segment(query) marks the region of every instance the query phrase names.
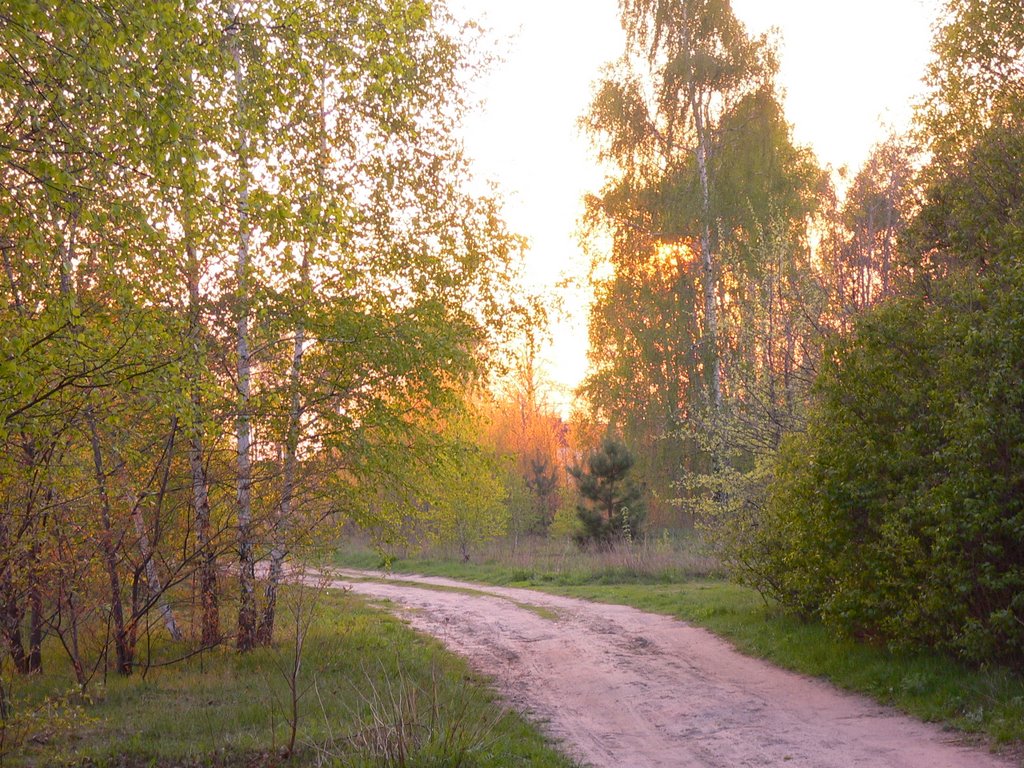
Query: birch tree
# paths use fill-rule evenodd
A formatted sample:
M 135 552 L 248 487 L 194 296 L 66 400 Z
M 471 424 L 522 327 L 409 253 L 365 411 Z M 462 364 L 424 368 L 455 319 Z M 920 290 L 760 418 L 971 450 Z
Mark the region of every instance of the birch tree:
M 278 588 L 286 557 L 322 526 L 372 513 L 358 502 L 401 482 L 402 456 L 426 464 L 448 422 L 460 412 L 468 384 L 484 376 L 505 324 L 518 313 L 514 267 L 522 243 L 504 227 L 497 202 L 468 193 L 469 170 L 455 134 L 467 66 L 462 32 L 439 6 L 413 0 L 365 0 L 337 5 L 311 0 L 249 0 L 243 3 L 16 3 L 0 17 L 0 248 L 0 442 L 0 630 L 6 649 L 22 673 L 40 670 L 44 636 L 57 637 L 83 690 L 108 656 L 123 675 L 134 671 L 137 640 L 152 628 L 202 648 L 222 641 L 221 613 L 238 608 L 237 642 L 242 651 L 272 640 Z M 223 594 L 217 573 L 230 559 L 239 570 L 238 596 Z M 173 615 L 174 601 L 196 598 L 194 633 Z M 268 579 L 259 591 L 255 563 L 269 554 Z
M 807 323 L 801 320 L 803 294 L 811 272 L 807 227 L 822 177 L 809 153 L 793 145 L 774 87 L 775 59 L 769 40 L 749 36 L 726 1 L 652 0 L 620 4 L 627 37 L 627 55 L 607 69 L 584 125 L 591 132 L 600 158 L 613 168 L 602 192 L 589 200 L 585 224 L 594 237 L 597 302 L 591 315 L 591 374 L 584 386 L 589 400 L 639 451 L 639 469 L 651 471 L 654 508 L 680 495 L 679 485 L 690 475 L 720 475 L 731 461 L 749 462 L 750 453 L 772 449 L 792 417 L 803 381 L 798 380 Z M 610 255 L 597 251 L 605 235 L 612 235 Z
M 689 172 L 696 171 L 698 209 L 683 214 L 696 216 L 696 240 L 699 244 L 703 301 L 702 355 L 708 402 L 715 413 L 723 406 L 722 364 L 719 343 L 720 264 L 713 159 L 720 120 L 745 93 L 755 90 L 774 76 L 775 62 L 765 39 L 751 39 L 732 11 L 729 0 L 625 0 L 620 4 L 629 53 L 642 59 L 653 78 L 653 92 L 645 95 L 644 102 L 636 100 L 640 93 L 632 93 L 629 114 L 646 115 L 633 129 L 653 134 L 657 159 L 664 163 L 669 177 L 689 166 Z M 683 235 L 676 216 L 662 216 L 660 233 L 665 240 L 674 240 Z

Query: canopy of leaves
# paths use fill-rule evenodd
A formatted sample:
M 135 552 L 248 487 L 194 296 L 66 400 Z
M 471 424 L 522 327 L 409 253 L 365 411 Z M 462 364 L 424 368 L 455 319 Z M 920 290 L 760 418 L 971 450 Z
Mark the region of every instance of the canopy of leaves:
M 627 57 L 607 70 L 584 123 L 611 172 L 603 191 L 588 200 L 585 228 L 592 249 L 595 297 L 590 316 L 590 373 L 581 388 L 596 417 L 624 436 L 635 450 L 639 467 L 651 486 L 651 515 L 666 524 L 680 524 L 677 509 L 688 477 L 722 466 L 724 443 L 746 463 L 751 452 L 775 449 L 780 432 L 796 421 L 813 353 L 807 353 L 816 310 L 806 307 L 813 283 L 807 223 L 816 209 L 823 176 L 812 155 L 794 144 L 774 86 L 775 54 L 767 39 L 749 36 L 727 2 L 642 0 L 622 4 L 623 23 L 629 32 Z M 735 428 L 726 429 L 727 414 L 735 415 Z M 716 402 L 722 387 L 726 407 Z
M 1024 100 L 1024 5 L 1017 0 L 945 0 L 945 22 L 938 31 L 933 44 L 934 57 L 927 74 L 930 92 L 921 112 L 923 138 L 944 168 L 955 162 L 974 144 L 996 116 L 1012 111 L 1012 103 Z
M 250 479 L 234 459 L 252 458 L 252 544 L 258 551 L 287 549 L 338 513 L 371 518 L 376 491 L 403 486 L 410 455 L 422 459 L 451 444 L 441 435 L 471 383 L 489 373 L 495 347 L 519 312 L 515 277 L 521 241 L 504 226 L 496 200 L 470 192 L 470 172 L 457 136 L 467 70 L 473 66 L 468 33 L 447 16 L 443 3 L 420 0 L 248 0 L 238 3 L 13 0 L 0 13 L 0 451 L 0 605 L 10 620 L 0 628 L 4 644 L 16 655 L 26 625 L 36 651 L 43 633 L 60 634 L 80 674 L 95 674 L 107 657 L 104 611 L 127 606 L 119 634 L 129 636 L 152 623 L 154 572 L 170 590 L 193 578 L 201 559 L 215 576 L 231 555 Z M 437 461 L 433 477 L 416 476 L 419 489 L 470 466 L 482 499 L 494 500 L 485 466 Z M 243 421 L 254 437 L 232 445 L 227 436 Z

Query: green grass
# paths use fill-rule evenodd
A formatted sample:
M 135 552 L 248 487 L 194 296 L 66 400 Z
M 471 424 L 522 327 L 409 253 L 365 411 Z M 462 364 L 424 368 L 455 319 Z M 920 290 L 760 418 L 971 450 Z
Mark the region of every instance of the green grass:
M 507 540 L 498 540 L 481 545 L 474 550 L 472 562 L 466 563 L 444 546 L 431 547 L 410 558 L 401 549 L 387 558 L 357 540 L 345 540 L 332 554 L 335 564 L 359 568 L 389 568 L 396 572 L 412 572 L 486 581 L 492 584 L 552 584 L 556 585 L 646 583 L 677 583 L 693 578 L 721 575 L 722 571 L 715 560 L 705 552 L 704 544 L 693 536 L 671 536 L 663 533 L 628 546 L 618 545 L 607 551 L 582 551 L 571 542 L 552 539 L 523 538 L 516 547 Z
M 667 582 L 661 575 L 628 572 L 615 584 L 615 575 L 599 564 L 588 572 L 585 566 L 562 572 L 521 564 L 513 566 L 498 559 L 478 564 L 411 558 L 391 562 L 393 571 L 452 577 L 502 585 L 530 587 L 562 595 L 628 606 L 676 617 L 703 627 L 732 642 L 738 650 L 804 674 L 827 679 L 842 688 L 859 692 L 925 720 L 979 736 L 1018 753 L 1024 751 L 1024 677 L 1002 668 L 975 669 L 938 654 L 897 652 L 833 635 L 818 623 L 799 621 L 766 602 L 755 591 L 720 579 L 682 578 Z M 338 555 L 337 563 L 357 567 L 378 567 L 381 559 L 372 553 L 349 550 Z
M 290 733 L 286 715 L 291 702 L 286 674 L 294 646 L 284 635 L 295 620 L 283 609 L 279 618 L 282 635 L 275 647 L 241 656 L 227 648 L 127 679 L 113 676 L 94 688 L 95 700 L 40 714 L 21 731 L 26 744 L 4 758 L 3 765 L 177 766 L 188 765 L 257 766 L 271 765 L 406 766 L 410 768 L 535 766 L 568 768 L 572 762 L 558 754 L 530 724 L 498 704 L 484 681 L 434 641 L 413 632 L 399 620 L 351 595 L 326 592 L 319 596 L 315 617 L 307 637 L 299 689 L 305 691 L 300 701 L 296 754 L 285 762 L 282 751 Z M 14 683 L 20 723 L 47 697 L 53 702 L 66 691 L 69 678 L 52 651 L 52 671 L 43 677 Z

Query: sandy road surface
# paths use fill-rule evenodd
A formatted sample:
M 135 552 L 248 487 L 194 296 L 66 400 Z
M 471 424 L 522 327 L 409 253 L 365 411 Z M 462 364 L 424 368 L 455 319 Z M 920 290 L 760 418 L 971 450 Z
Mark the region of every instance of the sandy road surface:
M 725 768 L 783 766 L 817 768 L 1006 768 L 1017 764 L 957 743 L 955 736 L 824 684 L 740 655 L 714 635 L 671 618 L 644 613 L 634 609 L 548 595 L 527 590 L 473 585 L 442 578 L 390 576 L 385 582 L 361 580 L 381 574 L 346 570 L 336 572 L 332 586 L 347 586 L 360 595 L 390 600 L 414 627 L 436 637 L 494 679 L 502 696 L 559 741 L 571 756 L 594 768 Z M 428 589 L 415 583 L 446 588 Z

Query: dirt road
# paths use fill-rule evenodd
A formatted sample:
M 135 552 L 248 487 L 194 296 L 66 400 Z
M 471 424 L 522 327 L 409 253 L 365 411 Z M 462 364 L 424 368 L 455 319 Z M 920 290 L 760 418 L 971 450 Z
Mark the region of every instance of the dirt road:
M 441 578 L 392 576 L 383 581 L 363 580 L 380 574 L 339 570 L 333 583 L 370 597 L 390 600 L 415 628 L 435 636 L 493 679 L 504 698 L 537 723 L 574 758 L 596 768 L 725 768 L 783 766 L 817 768 L 1007 768 L 1017 763 L 957 743 L 957 737 L 825 684 L 740 655 L 731 646 L 700 628 L 626 607 L 599 604 L 520 589 L 476 586 Z

